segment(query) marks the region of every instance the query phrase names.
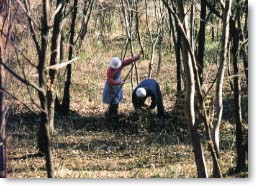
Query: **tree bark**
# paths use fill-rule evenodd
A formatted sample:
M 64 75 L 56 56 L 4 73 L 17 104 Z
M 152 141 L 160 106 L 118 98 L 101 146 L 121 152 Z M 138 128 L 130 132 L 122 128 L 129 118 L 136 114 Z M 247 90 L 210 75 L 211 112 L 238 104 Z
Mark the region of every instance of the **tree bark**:
M 206 165 L 203 152 L 203 148 L 201 144 L 200 138 L 197 130 L 197 126 L 195 120 L 194 100 L 195 94 L 195 80 L 193 66 L 191 58 L 189 55 L 189 52 L 187 48 L 186 42 L 184 37 L 181 37 L 182 45 L 183 61 L 186 79 L 186 88 L 185 105 L 185 109 L 188 121 L 188 126 L 190 130 L 191 140 L 192 140 L 193 150 L 195 157 L 197 168 L 198 177 L 203 178 L 207 178 L 208 176 Z M 187 34 L 188 40 L 189 42 L 191 37 L 189 33 L 187 18 L 185 14 L 186 10 L 186 5 L 182 4 L 184 3 L 180 1 L 178 3 L 179 11 L 179 15 L 180 21 L 181 19 L 183 23 L 183 27 Z
M 179 27 L 177 22 L 175 18 L 173 21 L 172 14 L 168 8 L 169 19 L 170 29 L 170 38 L 171 36 L 173 37 L 173 41 L 175 49 L 176 67 L 176 90 L 178 95 L 181 92 L 182 88 L 182 84 L 181 67 L 181 35 Z M 176 29 L 176 38 L 175 36 L 175 32 L 174 25 Z M 170 47 L 172 47 L 172 45 L 170 42 Z
M 239 30 L 240 39 L 242 43 L 247 42 L 248 40 L 248 5 L 248 1 L 243 2 L 238 0 L 237 0 L 238 8 L 238 13 L 237 22 Z M 246 79 L 247 86 L 248 88 L 248 44 L 241 44 L 241 51 L 240 51 L 243 61 L 244 67 L 244 71 Z M 242 22 L 241 20 L 244 15 L 244 26 L 242 26 Z M 245 13 L 245 15 L 242 14 Z M 244 11 L 241 11 L 242 10 Z
M 158 43 L 162 27 L 163 13 L 161 9 L 161 6 L 159 12 L 160 12 L 158 17 L 157 14 L 157 13 L 154 14 L 156 14 L 157 30 L 157 37 L 155 38 L 153 38 L 153 35 L 152 30 L 149 25 L 150 25 L 148 17 L 148 5 L 147 0 L 145 0 L 146 16 L 146 27 L 147 25 L 148 34 L 150 39 L 151 49 L 151 53 L 149 65 L 149 70 L 147 79 L 148 78 L 152 78 L 152 74 L 153 70 L 154 60 L 156 44 Z M 154 3 L 155 11 L 156 12 L 157 10 L 156 11 L 156 6 Z
M 71 21 L 70 31 L 69 42 L 68 56 L 68 60 L 72 60 L 74 47 L 79 41 L 78 48 L 82 47 L 82 42 L 86 36 L 88 24 L 91 16 L 92 9 L 94 4 L 94 0 L 86 1 L 84 1 L 83 14 L 83 20 L 81 28 L 77 37 L 76 39 L 75 37 L 78 8 L 78 0 L 74 0 L 72 16 Z M 68 64 L 66 68 L 67 73 L 65 82 L 63 95 L 62 102 L 60 105 L 60 108 L 55 109 L 60 112 L 62 114 L 67 116 L 70 111 L 70 88 L 72 81 L 72 64 Z M 102 20 L 101 17 L 100 20 Z
M 235 16 L 233 21 L 233 19 L 230 20 L 230 33 L 232 37 L 232 53 L 233 59 L 234 79 L 233 78 L 234 86 L 234 98 L 236 126 L 236 145 L 237 157 L 236 172 L 239 172 L 245 169 L 246 165 L 246 153 L 244 148 L 243 147 L 243 140 L 242 119 L 241 102 L 240 85 L 239 68 L 238 64 L 239 44 L 239 40 L 238 35 L 240 30 L 236 26 L 240 18 L 240 13 L 239 0 L 237 2 L 237 4 L 238 2 Z
M 42 8 L 43 8 L 43 14 L 41 20 L 42 25 L 41 34 L 41 47 L 39 52 L 38 50 L 38 60 L 39 62 L 37 68 L 38 73 L 39 87 L 44 91 L 38 91 L 38 95 L 40 100 L 40 106 L 42 110 L 40 114 L 40 124 L 38 134 L 38 144 L 39 152 L 45 155 L 45 156 L 47 175 L 50 179 L 54 176 L 54 172 L 52 160 L 51 145 L 50 131 L 49 126 L 50 125 L 48 116 L 49 112 L 48 111 L 47 92 L 48 88 L 47 85 L 47 81 L 45 72 L 46 58 L 46 54 L 48 45 L 49 25 L 49 21 L 50 1 L 48 0 L 44 0 Z M 36 43 L 36 40 L 33 41 Z
M 124 19 L 125 30 L 126 32 L 127 41 L 125 49 L 125 54 L 129 43 L 130 47 L 130 51 L 132 56 L 134 56 L 135 55 L 133 43 L 133 18 L 134 14 L 133 13 L 133 9 L 136 9 L 135 2 L 133 1 L 131 1 L 131 7 L 128 0 L 127 3 L 127 4 L 123 1 L 125 0 L 120 0 L 120 2 L 122 9 L 121 9 Z M 138 85 L 139 81 L 139 77 L 138 73 L 137 64 L 136 63 L 132 64 L 132 71 L 134 66 L 135 72 L 136 82 Z M 132 90 L 133 88 L 133 70 L 131 73 L 131 80 Z M 136 21 L 137 23 L 135 24 L 138 24 L 138 22 Z M 127 11 L 128 8 L 128 13 Z M 135 18 L 136 20 L 136 17 Z
M 8 105 L 6 101 L 6 97 L 3 91 L 4 90 L 6 90 L 7 80 L 7 75 L 8 75 L 2 65 L 0 65 L 0 178 L 6 178 L 7 176 L 7 135 L 6 131 L 7 115 Z M 9 0 L 5 0 L 7 1 L 2 1 L 0 5 L 0 64 L 6 64 L 6 60 L 7 56 L 9 53 L 9 43 L 13 28 L 12 25 L 14 21 L 15 17 L 13 14 L 12 10 L 12 2 Z
M 157 74 L 157 78 L 159 75 L 162 61 L 162 51 L 163 45 L 162 47 L 163 36 L 163 32 L 161 29 L 160 34 L 160 35 L 158 39 L 158 61 Z
M 201 86 L 203 82 L 203 74 L 204 64 L 205 46 L 205 37 L 206 19 L 206 0 L 201 0 L 201 4 L 200 19 L 200 26 L 198 34 L 198 49 L 197 56 L 198 66 L 198 70 Z
M 41 112 L 40 117 L 41 118 L 40 123 L 38 137 L 39 152 L 43 154 L 45 157 L 47 174 L 48 178 L 52 178 L 54 177 L 54 173 L 52 157 L 51 142 L 51 137 L 49 127 L 50 124 L 48 119 L 47 112 Z M 45 101 L 44 106 L 45 104 L 45 108 L 47 108 L 47 104 Z
M 211 137 L 210 124 L 209 119 L 206 108 L 204 103 L 202 89 L 201 91 L 201 86 L 199 78 L 197 65 L 195 57 L 194 52 L 190 44 L 190 40 L 188 33 L 183 25 L 184 25 L 185 21 L 184 22 L 182 18 L 181 21 L 176 14 L 174 12 L 168 5 L 166 2 L 167 1 L 163 1 L 166 5 L 167 7 L 173 15 L 178 24 L 177 25 L 180 29 L 182 36 L 182 40 L 184 45 L 182 48 L 182 49 L 186 48 L 188 50 L 192 62 L 193 70 L 194 73 L 197 86 L 197 92 L 199 100 L 200 106 L 202 107 L 203 113 L 201 114 L 203 118 L 205 126 L 207 138 L 208 142 L 209 140 L 208 146 L 210 150 L 213 162 L 214 167 L 216 168 L 215 172 L 214 177 L 222 177 L 222 175 L 221 170 L 219 165 L 219 161 L 216 154 L 212 141 L 213 141 Z M 185 71 L 186 75 L 188 74 Z
M 136 0 L 135 5 L 135 15 L 136 25 L 136 29 L 138 41 L 140 47 L 141 53 L 143 56 L 144 58 L 144 54 L 145 55 L 143 46 L 140 33 L 139 30 L 139 13 L 138 6 L 139 2 L 140 1 Z
M 70 64 L 68 64 L 66 68 L 67 72 L 67 74 L 65 84 L 64 91 L 61 108 L 61 113 L 64 115 L 68 115 L 68 114 L 70 111 L 70 88 L 72 76 L 72 65 Z M 70 30 L 69 45 L 68 56 L 68 60 L 71 60 L 73 55 L 74 40 L 75 32 L 75 26 L 77 14 L 78 8 L 78 0 L 74 0 L 74 6 L 73 4 L 74 9 L 72 14 L 72 18 Z
M 217 119 L 217 122 L 214 123 L 212 130 L 212 137 L 214 141 L 215 150 L 219 157 L 220 152 L 219 147 L 219 130 L 222 118 L 223 106 L 223 96 L 222 98 L 223 87 L 225 68 L 225 66 L 227 62 L 228 44 L 229 34 L 229 21 L 231 13 L 231 8 L 232 0 L 228 0 L 225 4 L 223 10 L 222 16 L 223 24 L 221 47 L 220 58 L 220 65 L 219 69 L 220 69 L 217 79 L 216 86 L 216 90 L 215 95 L 216 99 L 215 103 Z
M 50 66 L 55 65 L 60 63 L 60 56 L 61 48 L 60 50 L 61 44 L 61 38 L 62 26 L 65 3 L 66 2 L 62 0 L 58 0 L 56 6 L 56 8 L 60 6 L 61 6 L 60 10 L 58 12 L 55 16 L 54 19 L 54 24 L 52 34 L 51 45 L 51 49 Z M 47 91 L 48 108 L 49 114 L 49 125 L 50 133 L 54 133 L 54 124 L 55 104 L 55 97 L 56 99 L 55 90 L 56 74 L 56 70 L 54 69 L 50 69 L 49 72 L 50 82 L 50 86 Z
M 3 92 L 0 90 L 0 178 L 5 178 L 7 175 L 7 153 L 6 132 L 6 110 L 4 104 L 5 97 Z M 1 65 L 0 67 L 0 89 L 4 89 L 5 85 L 5 72 Z M 2 56 L 2 48 L 0 45 L 0 62 L 3 63 Z M 0 44 L 1 46 L 1 42 Z

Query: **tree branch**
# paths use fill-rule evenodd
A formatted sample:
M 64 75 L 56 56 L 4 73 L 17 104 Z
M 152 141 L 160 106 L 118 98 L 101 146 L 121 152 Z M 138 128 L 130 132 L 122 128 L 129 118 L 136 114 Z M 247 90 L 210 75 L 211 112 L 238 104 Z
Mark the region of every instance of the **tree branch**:
M 17 98 L 17 97 L 13 95 L 9 92 L 1 87 L 0 88 L 0 92 L 4 93 L 5 95 L 11 98 L 16 101 L 17 101 L 23 105 L 31 111 L 31 112 L 36 113 L 36 112 L 25 103 Z M 39 105 L 34 102 L 32 102 L 39 110 L 45 112 Z
M 205 1 L 207 6 L 210 10 L 210 11 L 214 13 L 217 17 L 222 18 L 222 17 L 221 13 L 217 10 L 215 4 L 213 5 L 208 2 L 208 0 Z
M 74 61 L 80 59 L 77 57 L 73 59 L 66 62 L 65 62 L 58 64 L 47 67 L 46 68 L 45 70 L 54 70 L 52 69 L 56 70 L 62 68 L 66 66 Z
M 5 64 L 1 62 L 0 61 L 0 65 L 1 65 L 11 74 L 17 79 L 23 83 L 30 86 L 34 88 L 38 91 L 44 94 L 45 94 L 44 90 L 32 83 L 26 80 L 21 77 L 15 72 L 11 69 Z
M 27 8 L 27 4 L 28 5 L 26 0 L 25 1 L 25 8 L 23 4 L 23 3 L 20 2 L 20 0 L 16 0 L 23 10 L 27 15 L 32 22 L 39 28 L 40 28 L 40 27 L 32 17 L 30 14 L 30 13 Z
M 36 47 L 37 53 L 40 53 L 40 49 L 41 51 L 39 43 L 36 37 L 36 33 L 33 23 L 36 24 L 36 23 L 32 18 L 30 15 L 29 5 L 28 4 L 27 0 L 25 0 L 25 10 L 24 10 L 28 17 L 29 27 L 32 37 L 33 40 Z M 37 27 L 39 27 L 38 24 Z M 21 3 L 20 4 L 22 7 Z

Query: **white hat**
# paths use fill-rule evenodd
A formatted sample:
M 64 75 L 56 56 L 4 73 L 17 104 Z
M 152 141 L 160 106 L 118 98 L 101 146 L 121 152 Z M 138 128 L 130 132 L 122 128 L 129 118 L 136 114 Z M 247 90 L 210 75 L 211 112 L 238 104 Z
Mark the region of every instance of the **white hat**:
M 146 92 L 145 88 L 141 87 L 136 90 L 136 95 L 139 97 L 145 97 L 146 96 Z
M 113 57 L 110 61 L 110 67 L 114 69 L 116 69 L 120 67 L 122 63 L 120 59 L 117 57 Z

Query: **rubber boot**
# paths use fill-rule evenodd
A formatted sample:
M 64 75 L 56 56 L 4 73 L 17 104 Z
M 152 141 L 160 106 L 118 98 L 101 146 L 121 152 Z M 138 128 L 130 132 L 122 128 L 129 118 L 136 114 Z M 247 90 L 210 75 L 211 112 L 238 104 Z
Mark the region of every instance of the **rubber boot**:
M 118 104 L 111 104 L 109 107 L 109 109 L 107 114 L 108 128 L 111 129 L 116 130 L 118 126 Z

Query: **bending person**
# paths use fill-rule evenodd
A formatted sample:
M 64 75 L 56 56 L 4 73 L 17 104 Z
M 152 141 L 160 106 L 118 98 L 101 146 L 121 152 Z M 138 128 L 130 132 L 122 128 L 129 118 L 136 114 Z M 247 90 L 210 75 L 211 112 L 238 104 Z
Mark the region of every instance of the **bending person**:
M 158 114 L 157 115 L 161 117 L 164 116 L 164 108 L 163 104 L 162 97 L 159 84 L 154 80 L 152 79 L 145 79 L 135 88 L 132 94 L 132 101 L 135 108 L 136 109 L 140 109 L 145 106 L 146 106 L 144 102 L 149 97 L 151 97 L 151 104 L 149 107 L 149 109 L 154 109 L 157 105 L 157 110 Z

